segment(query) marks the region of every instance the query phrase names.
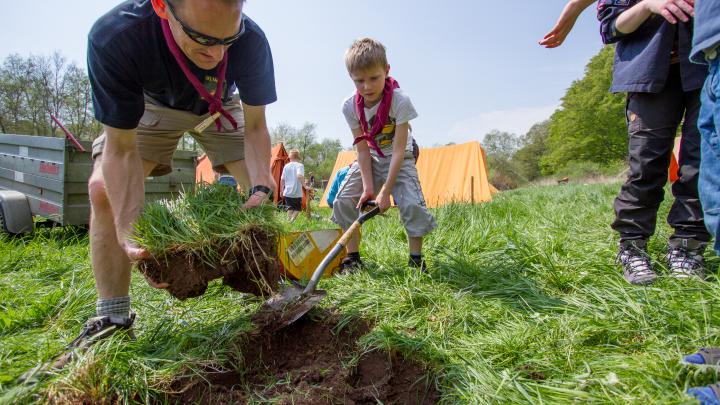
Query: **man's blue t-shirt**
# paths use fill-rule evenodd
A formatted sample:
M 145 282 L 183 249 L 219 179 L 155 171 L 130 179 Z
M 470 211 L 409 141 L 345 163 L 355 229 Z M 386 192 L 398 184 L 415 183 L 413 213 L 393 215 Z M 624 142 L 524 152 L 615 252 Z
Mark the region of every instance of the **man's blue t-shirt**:
M 144 112 L 144 99 L 145 95 L 170 108 L 189 111 L 199 115 L 207 113 L 208 105 L 201 97 L 186 77 L 170 52 L 163 35 L 159 17 L 155 13 L 149 0 L 129 0 L 122 3 L 97 20 L 90 32 L 88 40 L 88 71 L 93 93 L 93 105 L 96 119 L 106 125 L 121 129 L 135 129 Z M 236 89 L 243 103 L 256 106 L 267 105 L 277 100 L 272 55 L 267 39 L 258 25 L 247 16 L 243 16 L 244 32 L 238 41 L 228 48 L 228 64 L 223 92 L 223 100 L 228 101 Z M 186 58 L 188 65 L 202 83 L 213 93 L 217 84 L 216 70 L 202 70 Z

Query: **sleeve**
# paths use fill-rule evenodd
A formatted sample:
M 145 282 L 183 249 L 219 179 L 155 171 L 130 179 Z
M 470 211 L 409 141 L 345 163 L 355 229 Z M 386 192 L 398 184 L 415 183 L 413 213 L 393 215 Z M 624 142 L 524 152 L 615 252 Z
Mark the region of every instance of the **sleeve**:
M 286 177 L 287 169 L 287 165 L 284 166 L 281 175 L 281 181 L 285 181 Z
M 235 55 L 241 61 L 238 66 L 235 76 L 235 85 L 238 90 L 240 98 L 244 103 L 254 106 L 262 106 L 270 104 L 277 101 L 277 96 L 275 84 L 274 69 L 273 59 L 270 47 L 266 37 L 261 31 L 251 36 L 247 41 L 242 43 L 242 47 L 238 48 L 239 55 Z
M 98 47 L 93 41 L 89 39 L 87 56 L 88 74 L 92 90 L 93 107 L 95 118 L 104 125 L 120 129 L 132 129 L 136 128 L 144 112 L 144 99 L 142 86 L 137 76 L 128 70 L 128 66 L 134 66 L 131 60 L 125 56 L 119 48 L 114 48 L 112 43 L 103 48 Z
M 355 110 L 354 100 L 354 96 L 351 96 L 344 101 L 342 109 L 343 109 L 343 114 L 351 130 L 355 129 L 360 128 L 359 118 Z
M 304 169 L 304 165 L 300 165 L 298 166 L 297 175 L 299 176 L 303 176 L 303 178 L 305 174 Z
M 597 15 L 600 22 L 600 31 L 602 42 L 605 44 L 611 44 L 619 41 L 625 34 L 618 32 L 615 25 L 616 20 L 619 15 L 636 4 L 638 0 L 599 0 L 597 8 Z
M 409 97 L 403 93 L 396 90 L 393 96 L 393 105 L 391 106 L 394 110 L 394 115 L 396 120 L 396 124 L 404 124 L 417 117 L 418 115 Z

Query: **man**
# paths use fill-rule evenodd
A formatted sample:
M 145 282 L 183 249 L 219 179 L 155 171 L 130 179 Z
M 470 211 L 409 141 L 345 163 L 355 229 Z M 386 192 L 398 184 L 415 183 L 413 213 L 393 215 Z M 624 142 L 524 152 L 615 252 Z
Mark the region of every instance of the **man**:
M 303 190 L 306 189 L 304 175 L 304 166 L 300 161 L 299 151 L 294 149 L 289 152 L 290 162 L 284 166 L 281 178 L 281 186 L 290 221 L 294 221 L 297 216 L 302 210 L 302 204 Z
M 148 175 L 159 176 L 170 172 L 172 155 L 182 134 L 193 128 L 213 113 L 219 113 L 219 117 L 204 133 L 191 133 L 203 146 L 218 172 L 231 174 L 251 192 L 245 208 L 255 207 L 261 204 L 274 184 L 269 168 L 270 140 L 265 117 L 265 106 L 276 101 L 272 55 L 263 32 L 256 23 L 242 13 L 243 0 L 127 0 L 98 20 L 88 36 L 88 71 L 92 87 L 95 116 L 103 124 L 104 132 L 93 145 L 94 169 L 89 182 L 89 193 L 92 208 L 90 230 L 92 265 L 98 293 L 97 316 L 87 322 L 81 335 L 70 346 L 85 347 L 119 329 L 128 329 L 132 324 L 129 293 L 131 261 L 147 257 L 148 253 L 131 243 L 132 225 L 141 213 L 144 200 L 144 180 Z M 147 280 L 155 288 L 168 287 Z M 231 96 L 237 90 L 239 98 Z

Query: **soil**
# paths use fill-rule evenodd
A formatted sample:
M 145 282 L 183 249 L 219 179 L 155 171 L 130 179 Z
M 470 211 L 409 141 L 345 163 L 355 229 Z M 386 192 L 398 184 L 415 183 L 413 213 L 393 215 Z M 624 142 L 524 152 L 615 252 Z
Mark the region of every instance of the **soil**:
M 321 319 L 312 319 L 307 315 L 289 326 L 274 333 L 260 331 L 244 337 L 238 342 L 241 351 L 231 363 L 238 366 L 227 365 L 207 368 L 203 376 L 194 375 L 178 379 L 172 383 L 171 391 L 175 392 L 167 401 L 171 403 L 225 404 L 236 403 L 319 404 L 434 404 L 438 402 L 439 394 L 431 378 L 422 366 L 399 355 L 377 351 L 361 353 L 356 341 L 371 329 L 363 322 L 351 323 L 338 331 L 338 319 L 323 313 Z
M 137 267 L 142 274 L 156 282 L 169 284 L 167 291 L 176 298 L 183 300 L 204 294 L 209 282 L 215 279 L 223 278 L 223 283 L 238 291 L 261 296 L 272 294 L 277 288 L 280 277 L 280 269 L 277 258 L 276 237 L 259 228 L 252 228 L 245 231 L 251 237 L 244 243 L 227 244 L 218 246 L 219 258 L 215 263 L 206 263 L 197 255 L 181 249 L 137 262 Z

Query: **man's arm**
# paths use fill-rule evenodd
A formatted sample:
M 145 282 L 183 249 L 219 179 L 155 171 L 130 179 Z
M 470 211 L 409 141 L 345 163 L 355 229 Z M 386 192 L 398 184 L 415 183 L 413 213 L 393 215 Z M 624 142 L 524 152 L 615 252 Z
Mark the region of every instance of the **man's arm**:
M 266 121 L 265 112 L 265 106 L 251 106 L 243 103 L 243 107 L 245 120 L 245 162 L 252 187 L 259 185 L 268 187 L 272 190 L 275 186 L 275 182 L 270 172 L 271 144 L 269 132 Z M 246 208 L 254 207 L 260 205 L 266 196 L 259 192 L 251 195 L 245 205 Z
M 143 164 L 136 145 L 136 129 L 126 130 L 103 126 L 106 138 L 101 164 L 102 173 L 109 201 L 112 208 L 118 241 L 132 260 L 143 259 L 148 253 L 134 246 L 128 239 L 133 231 L 132 226 L 140 215 L 144 204 L 144 181 Z
M 405 157 L 405 152 L 409 131 L 409 125 L 406 121 L 405 123 L 396 125 L 394 138 L 393 139 L 393 151 L 386 181 L 383 188 L 378 195 L 377 199 L 381 212 L 385 212 L 390 206 L 390 198 L 391 192 L 394 187 L 398 174 Z
M 539 44 L 547 48 L 554 48 L 560 46 L 572 29 L 579 15 L 588 7 L 596 1 L 594 0 L 570 0 L 564 8 L 552 30 L 546 34 Z

